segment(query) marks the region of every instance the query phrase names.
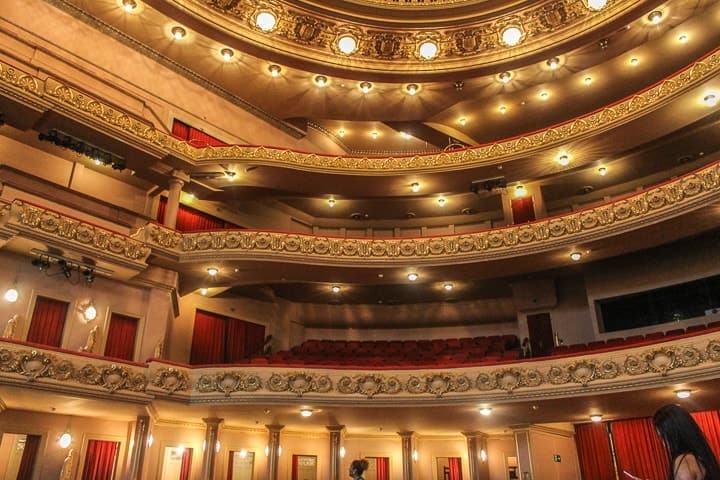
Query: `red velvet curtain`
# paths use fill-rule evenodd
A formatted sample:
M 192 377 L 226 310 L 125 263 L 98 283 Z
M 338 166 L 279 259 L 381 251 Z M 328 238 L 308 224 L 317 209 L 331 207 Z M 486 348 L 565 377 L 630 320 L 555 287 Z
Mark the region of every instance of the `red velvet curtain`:
M 720 458 L 720 413 L 716 409 L 711 411 L 707 411 L 694 413 L 691 414 L 706 438 L 716 458 Z
M 192 341 L 190 361 L 191 364 L 218 364 L 224 362 L 225 347 L 226 323 L 225 317 L 198 310 L 196 311 Z
M 113 480 L 119 446 L 119 442 L 95 440 L 89 440 L 83 470 L 82 480 Z
M 376 457 L 377 480 L 389 480 L 389 459 L 386 457 Z
M 462 480 L 462 476 L 461 459 L 460 457 L 448 457 L 449 476 L 449 480 Z
M 37 435 L 26 435 L 25 445 L 23 451 L 19 468 L 16 478 L 16 480 L 31 480 L 33 477 L 33 472 L 41 439 L 41 436 Z
M 656 433 L 650 418 L 615 421 L 611 423 L 611 427 L 618 466 L 618 472 L 622 477 L 624 471 L 641 478 L 654 479 L 663 479 L 668 478 L 667 466 L 668 462 L 666 453 Z
M 230 229 L 238 229 L 242 227 L 183 205 L 179 205 L 175 229 L 181 232 L 187 232 Z M 157 215 L 156 219 L 158 223 L 164 224 L 167 207 L 167 198 L 161 197 L 159 202 Z
M 299 456 L 297 455 L 293 455 L 292 458 L 292 465 L 291 480 L 298 480 L 298 476 Z
M 175 119 L 174 118 L 172 128 L 172 135 L 182 140 L 187 141 L 189 137 L 189 133 L 190 129 L 189 125 L 188 125 Z
M 64 327 L 69 303 L 53 299 L 39 296 L 36 299 L 35 305 L 26 341 L 55 347 L 60 347 Z
M 164 224 L 166 214 L 167 206 L 167 198 L 165 197 L 161 197 L 159 201 L 157 214 L 156 219 L 157 223 Z
M 191 468 L 193 449 L 191 448 L 185 448 L 182 458 L 181 469 L 179 480 L 189 480 L 190 478 Z
M 245 322 L 245 353 L 247 358 L 263 353 L 265 334 L 265 326 L 250 322 Z
M 224 146 L 228 144 L 196 128 L 186 124 L 174 118 L 172 128 L 172 133 L 175 137 L 188 142 L 196 147 L 215 146 Z
M 536 219 L 534 209 L 533 200 L 531 196 L 527 196 L 525 197 L 511 200 L 511 206 L 514 224 L 525 223 Z
M 133 361 L 138 319 L 131 317 L 114 313 L 111 316 L 104 356 L 128 360 Z
M 227 363 L 237 363 L 242 361 L 247 358 L 245 346 L 246 327 L 247 323 L 240 320 L 232 319 L 227 318 L 226 348 L 224 361 Z
M 614 480 L 615 478 L 609 439 L 607 428 L 605 423 L 587 423 L 575 425 L 575 437 L 582 476 L 583 480 Z

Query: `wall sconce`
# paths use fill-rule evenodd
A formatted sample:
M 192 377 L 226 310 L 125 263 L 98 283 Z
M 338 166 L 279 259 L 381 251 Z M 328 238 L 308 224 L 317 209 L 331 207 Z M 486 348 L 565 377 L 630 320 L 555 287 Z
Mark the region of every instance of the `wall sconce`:
M 486 449 L 481 449 L 480 456 L 482 462 L 486 462 L 487 460 L 487 454 L 485 450 Z
M 266 445 L 265 450 L 264 450 L 266 458 L 268 455 L 269 457 L 270 450 L 269 446 Z
M 69 432 L 67 431 L 66 431 L 60 436 L 59 441 L 59 446 L 62 448 L 68 448 L 72 442 L 72 438 Z
M 217 440 L 215 445 L 215 449 L 216 453 L 219 453 L 221 449 L 221 444 L 219 440 Z
M 183 455 L 185 450 L 185 447 L 181 444 L 182 445 L 178 445 L 175 450 L 177 455 Z
M 282 447 L 280 446 L 278 446 L 278 456 L 279 458 L 282 454 Z
M 152 445 L 154 441 L 154 437 L 153 437 L 152 433 L 148 435 L 147 441 L 147 445 L 149 449 Z
M 418 461 L 419 455 L 417 450 L 415 449 L 414 448 L 412 455 L 413 461 L 416 462 Z
M 344 458 L 346 455 L 346 450 L 344 446 L 342 447 L 340 447 L 339 454 L 340 458 Z
M 19 293 L 15 286 L 13 286 L 6 291 L 4 295 L 5 300 L 10 303 L 13 303 L 17 301 L 19 297 Z
M 239 453 L 240 457 L 242 458 L 246 458 L 248 453 L 246 449 L 241 449 Z
M 81 306 L 85 320 L 89 323 L 97 318 L 97 310 L 92 299 L 88 303 Z

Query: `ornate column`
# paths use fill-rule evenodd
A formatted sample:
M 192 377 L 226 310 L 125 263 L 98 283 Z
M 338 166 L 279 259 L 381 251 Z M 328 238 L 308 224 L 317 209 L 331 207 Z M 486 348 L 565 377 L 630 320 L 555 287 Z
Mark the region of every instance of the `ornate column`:
M 489 480 L 489 468 L 487 460 L 487 435 L 481 432 L 461 432 L 466 438 L 467 443 L 470 480 Z
M 341 462 L 340 451 L 342 434 L 345 428 L 345 425 L 331 425 L 326 427 L 330 434 L 330 447 L 329 452 L 330 456 L 329 467 L 329 480 L 340 480 L 340 474 L 339 476 Z
M 131 456 L 128 479 L 139 480 L 142 478 L 142 469 L 144 461 L 145 450 L 147 446 L 149 429 L 150 416 L 138 416 L 136 421 Z
M 177 170 L 172 171 L 172 177 L 169 181 L 168 192 L 168 199 L 165 214 L 164 225 L 169 228 L 175 228 L 180 202 L 180 195 L 184 184 L 190 181 L 190 177 L 185 172 Z
M 206 425 L 206 430 L 203 457 L 202 471 L 201 478 L 204 480 L 212 480 L 214 476 L 216 453 L 216 445 L 218 438 L 219 425 L 223 422 L 223 418 L 216 418 L 202 418 Z
M 403 476 L 403 480 L 413 480 L 413 443 L 414 431 L 404 431 L 397 434 L 401 436 L 402 444 L 402 456 Z
M 278 480 L 278 463 L 280 440 L 280 433 L 284 426 L 285 425 L 266 425 L 268 432 L 268 457 L 267 476 L 267 480 Z

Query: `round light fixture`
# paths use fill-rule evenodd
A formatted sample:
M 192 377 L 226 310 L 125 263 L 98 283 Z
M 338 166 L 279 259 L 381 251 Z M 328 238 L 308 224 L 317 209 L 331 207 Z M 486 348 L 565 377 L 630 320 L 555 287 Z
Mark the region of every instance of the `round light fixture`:
M 179 40 L 184 38 L 187 34 L 186 30 L 183 27 L 179 26 L 175 26 L 171 29 L 171 33 L 174 39 Z
M 607 167 L 602 166 L 598 168 L 598 174 L 602 176 L 605 176 L 607 173 Z
M 561 153 L 557 158 L 557 162 L 562 166 L 567 166 L 570 162 L 570 156 L 566 153 Z
M 680 399 L 686 399 L 690 397 L 691 395 L 691 391 L 687 389 L 680 389 L 682 390 L 678 390 L 675 392 L 677 397 Z
M 514 46 L 518 44 L 521 40 L 523 36 L 522 30 L 517 26 L 507 26 L 501 33 L 501 37 L 503 42 L 508 46 Z
M 280 66 L 275 64 L 273 64 L 268 66 L 268 70 L 273 78 L 274 77 L 280 76 L 279 75 L 282 70 Z
M 67 431 L 60 436 L 59 440 L 59 444 L 61 448 L 68 448 L 72 442 L 72 438 L 71 436 Z
M 379 134 L 378 133 L 377 131 L 373 131 L 372 130 L 371 135 L 373 139 L 377 139 Z
M 406 91 L 411 95 L 415 95 L 419 90 L 419 86 L 416 84 L 408 84 L 406 87 Z
M 333 208 L 335 206 L 336 202 L 337 201 L 333 198 L 329 198 L 327 202 L 328 203 L 328 207 Z
M 339 129 L 337 133 L 340 138 L 344 137 L 346 132 L 342 129 Z
M 344 35 L 339 37 L 337 43 L 338 50 L 343 53 L 347 55 L 351 54 L 356 50 L 357 46 L 357 42 L 356 38 L 351 35 Z
M 492 408 L 488 407 L 484 407 L 479 410 L 480 415 L 487 416 L 491 415 L 492 412 Z
M 302 408 L 300 411 L 301 416 L 304 417 L 311 417 L 313 414 L 313 410 L 309 408 Z
M 498 74 L 497 79 L 501 82 L 505 84 L 509 83 L 511 81 L 513 74 L 509 71 L 505 71 Z
M 337 285 L 333 285 L 331 288 L 331 291 L 334 293 L 339 293 L 341 291 L 341 287 Z
M 137 8 L 137 4 L 135 0 L 123 0 L 122 4 L 123 8 L 126 12 L 130 12 L 136 8 Z
M 586 77 L 585 77 L 583 81 L 586 84 L 584 85 L 589 85 L 591 84 L 593 80 L 592 77 L 588 76 Z
M 97 312 L 96 308 L 92 302 L 90 302 L 85 308 L 83 312 L 84 318 L 89 322 L 94 320 L 97 316 Z
M 411 188 L 412 192 L 416 193 L 420 191 L 420 184 L 417 182 L 415 182 L 411 184 Z
M 502 114 L 506 114 L 507 110 L 507 107 L 504 105 L 502 105 L 498 107 L 498 111 Z
M 15 287 L 11 287 L 5 292 L 4 297 L 7 302 L 13 303 L 17 301 L 19 296 L 19 292 L 18 291 Z
M 446 291 L 451 291 L 453 288 L 453 284 L 451 283 L 446 283 L 443 285 L 443 289 Z
M 560 61 L 559 58 L 555 57 L 554 58 L 548 59 L 546 62 L 547 66 L 552 70 L 556 70 L 560 65 Z
M 211 267 L 207 269 L 207 273 L 212 277 L 216 276 L 219 272 L 218 268 L 214 267 Z
M 540 93 L 540 98 L 544 101 L 548 99 L 549 97 L 549 93 L 546 91 L 544 91 Z
M 372 83 L 365 81 L 364 81 L 359 84 L 359 87 L 362 92 L 366 94 L 371 90 L 373 86 Z
M 328 83 L 328 79 L 326 76 L 322 75 L 317 75 L 314 79 L 315 84 L 319 87 L 325 87 Z
M 600 422 L 602 421 L 603 415 L 599 414 L 592 414 L 594 415 L 590 415 L 590 420 L 595 423 Z
M 688 35 L 686 34 L 682 34 L 678 37 L 678 41 L 681 43 L 687 43 L 688 39 Z
M 418 274 L 413 272 L 414 273 L 409 273 L 407 276 L 408 280 L 413 282 L 417 280 L 419 277 L 419 275 Z
M 704 96 L 702 100 L 705 105 L 709 107 L 713 107 L 717 105 L 719 100 L 718 98 L 718 94 L 714 92 L 709 92 L 704 95 Z
M 234 51 L 232 49 L 228 48 L 223 48 L 219 51 L 222 57 L 225 61 L 230 61 L 234 55 Z
M 461 126 L 465 126 L 467 122 L 467 119 L 465 117 L 461 117 L 459 120 L 459 122 Z
M 200 293 L 202 296 L 206 296 L 208 292 L 208 289 L 206 288 L 202 288 L 200 289 Z
M 277 22 L 276 16 L 272 12 L 263 11 L 258 14 L 255 19 L 255 23 L 258 28 L 265 32 L 271 31 L 275 26 Z
M 447 200 L 443 197 L 441 197 L 437 199 L 437 202 L 440 207 L 443 207 L 446 203 Z
M 603 9 L 607 4 L 607 0 L 587 0 L 587 7 L 592 10 L 598 11 Z
M 663 17 L 663 13 L 659 10 L 655 10 L 648 14 L 647 18 L 649 22 L 656 25 L 660 23 L 661 22 Z
M 527 193 L 527 192 L 526 188 L 522 185 L 519 185 L 515 187 L 515 197 L 519 198 L 524 197 Z
M 639 63 L 639 59 L 635 57 L 634 57 L 630 59 L 629 62 L 631 66 L 637 66 Z
M 439 49 L 438 45 L 433 41 L 427 40 L 420 44 L 419 49 L 418 47 L 418 52 L 421 58 L 425 60 L 430 60 L 436 57 L 438 53 Z
M 582 253 L 580 252 L 575 251 L 570 254 L 570 259 L 574 261 L 579 261 L 582 257 Z

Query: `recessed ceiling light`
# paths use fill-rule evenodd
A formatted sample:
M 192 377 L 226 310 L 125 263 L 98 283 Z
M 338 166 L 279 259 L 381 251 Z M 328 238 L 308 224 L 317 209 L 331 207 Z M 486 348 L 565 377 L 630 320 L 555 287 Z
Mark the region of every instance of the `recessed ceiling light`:
M 271 12 L 263 11 L 258 14 L 255 21 L 256 26 L 265 32 L 269 32 L 275 27 L 277 20 L 275 15 Z
M 313 414 L 313 410 L 309 408 L 302 408 L 300 411 L 301 416 L 306 418 L 312 416 Z
M 280 75 L 282 69 L 279 65 L 273 64 L 272 64 L 268 66 L 268 70 L 270 73 L 272 77 L 276 77 Z
M 467 119 L 465 117 L 461 117 L 459 120 L 459 122 L 461 126 L 465 126 L 467 122 Z
M 511 81 L 513 74 L 509 71 L 505 71 L 498 74 L 497 79 L 501 82 L 505 84 L 509 83 Z
M 515 197 L 520 198 L 520 197 L 524 197 L 527 193 L 527 192 L 526 188 L 522 185 L 519 185 L 515 187 Z
M 575 251 L 570 254 L 570 259 L 574 261 L 579 261 L 582 257 L 582 253 L 580 252 Z
M 202 288 L 200 289 L 200 293 L 202 296 L 206 296 L 208 292 L 208 289 L 206 288 Z
M 411 190 L 416 193 L 420 191 L 420 184 L 417 182 L 415 182 L 411 184 Z
M 521 41 L 523 34 L 522 30 L 517 26 L 508 26 L 502 31 L 501 36 L 503 42 L 508 46 L 515 46 Z
M 226 178 L 230 181 L 234 181 L 236 179 L 237 175 L 238 174 L 234 171 L 230 170 L 226 170 L 224 173 Z
M 404 139 L 408 139 L 412 136 L 408 133 L 403 131 L 399 133 L 401 134 L 401 135 Z
M 360 90 L 364 93 L 368 93 L 372 88 L 372 83 L 365 81 L 363 83 L 362 81 L 359 85 Z
M 601 422 L 603 417 L 603 415 L 599 414 L 592 414 L 594 415 L 590 415 L 590 420 L 593 422 Z
M 326 76 L 322 75 L 317 75 L 314 79 L 315 84 L 319 87 L 325 87 L 328 83 L 328 79 Z
M 437 202 L 440 207 L 443 207 L 446 203 L 446 199 L 443 197 L 441 197 L 437 199 Z
M 479 410 L 480 415 L 487 416 L 491 415 L 492 412 L 492 408 L 488 407 L 484 407 Z
M 607 173 L 607 167 L 603 166 L 602 166 L 598 168 L 598 174 L 602 176 L 605 176 Z
M 637 66 L 639 63 L 639 59 L 635 57 L 634 57 L 630 59 L 629 62 L 631 66 Z
M 123 9 L 127 12 L 131 12 L 133 10 L 137 7 L 137 4 L 135 0 L 123 0 L 122 5 L 123 5 Z
M 505 114 L 507 111 L 507 107 L 504 105 L 502 105 L 498 107 L 498 111 L 502 114 Z
M 705 105 L 709 107 L 713 107 L 717 105 L 718 103 L 718 99 L 719 95 L 717 93 L 713 92 L 709 92 L 704 95 L 703 100 L 702 100 Z
M 418 51 L 420 57 L 426 60 L 430 60 L 436 57 L 439 49 L 437 44 L 433 41 L 427 40 L 420 44 Z
M 655 10 L 648 14 L 647 18 L 651 23 L 656 25 L 660 23 L 661 22 L 663 17 L 663 13 L 659 10 Z
M 327 202 L 329 207 L 332 208 L 335 206 L 336 202 L 337 201 L 333 198 L 331 198 L 327 200 Z
M 559 58 L 555 57 L 546 61 L 546 63 L 551 70 L 555 70 L 556 69 L 560 66 L 560 62 Z
M 607 0 L 587 0 L 586 2 L 589 9 L 597 11 L 602 10 L 607 4 Z
M 570 156 L 566 153 L 561 153 L 557 158 L 557 162 L 562 166 L 567 166 L 570 162 Z
M 691 395 L 691 391 L 687 389 L 680 389 L 682 390 L 678 390 L 675 392 L 677 397 L 680 399 L 685 399 L 690 397 Z
M 174 39 L 179 40 L 185 37 L 187 34 L 186 30 L 183 27 L 179 26 L 175 26 L 171 29 L 171 33 Z
M 592 77 L 588 76 L 586 77 L 585 77 L 583 81 L 586 85 L 590 85 L 591 84 L 593 80 Z
M 344 137 L 346 132 L 342 129 L 338 130 L 338 136 L 342 138 L 343 137 Z
M 377 131 L 373 131 L 372 130 L 371 135 L 373 139 L 377 139 L 379 134 L 378 133 Z
M 343 53 L 347 55 L 352 54 L 356 50 L 357 46 L 357 42 L 356 38 L 351 35 L 343 35 L 338 39 L 337 44 L 338 49 Z
M 211 276 L 213 277 L 217 275 L 219 272 L 218 268 L 214 267 L 211 267 L 207 269 L 207 273 Z
M 547 100 L 549 97 L 549 93 L 546 91 L 544 91 L 540 93 L 540 98 L 543 100 Z
M 443 289 L 446 291 L 451 291 L 453 288 L 453 284 L 451 283 L 446 283 L 443 285 Z
M 411 95 L 415 95 L 419 90 L 419 86 L 416 84 L 408 84 L 406 87 L 406 91 Z
M 678 37 L 678 41 L 681 43 L 687 43 L 688 39 L 688 35 L 686 34 L 682 34 Z
M 225 61 L 230 61 L 234 55 L 234 51 L 232 49 L 228 48 L 223 48 L 219 51 L 221 55 Z
M 413 282 L 417 280 L 419 277 L 419 275 L 418 274 L 413 272 L 414 273 L 409 273 L 407 276 L 408 280 Z
M 339 293 L 341 291 L 341 287 L 337 285 L 333 285 L 331 288 L 332 292 L 335 293 Z

